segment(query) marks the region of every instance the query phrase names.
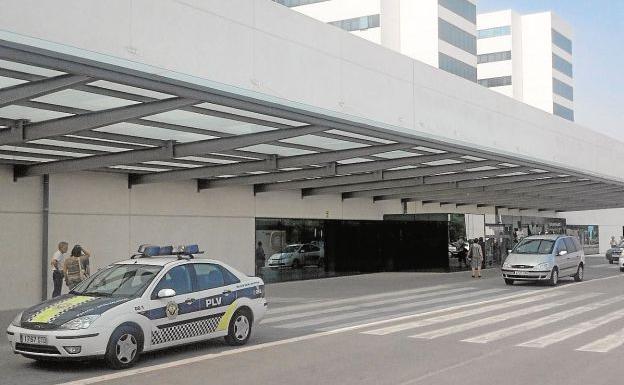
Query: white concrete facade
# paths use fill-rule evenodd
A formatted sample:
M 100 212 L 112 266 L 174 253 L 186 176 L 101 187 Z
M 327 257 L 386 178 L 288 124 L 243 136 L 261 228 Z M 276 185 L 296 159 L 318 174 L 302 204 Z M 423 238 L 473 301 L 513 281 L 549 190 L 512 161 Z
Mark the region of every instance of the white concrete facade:
M 468 52 L 446 41 L 440 37 L 440 20 L 464 31 L 471 36 L 476 36 L 476 21 L 471 21 L 444 7 L 439 0 L 328 0 L 291 7 L 296 11 L 326 23 L 375 15 L 379 15 L 380 21 L 379 26 L 351 31 L 351 33 L 438 68 L 444 67 L 440 61 L 440 54 L 446 55 L 470 67 L 476 68 L 476 56 L 474 52 Z M 460 0 L 463 2 L 476 8 L 476 0 Z
M 81 54 L 95 52 L 112 61 L 142 63 L 160 68 L 164 75 L 171 71 L 195 76 L 217 87 L 234 89 L 260 97 L 298 105 L 354 121 L 372 122 L 382 127 L 555 165 L 614 180 L 624 182 L 624 146 L 597 132 L 550 115 L 355 36 L 299 14 L 268 0 L 186 1 L 110 0 L 62 0 L 51 2 L 28 0 L 0 0 L 3 16 L 0 29 L 70 47 Z M 82 244 L 94 253 L 94 268 L 128 255 L 142 242 L 167 243 L 199 242 L 209 255 L 218 257 L 248 273 L 253 269 L 254 221 L 256 217 L 380 219 L 385 215 L 403 213 L 400 201 L 342 200 L 339 195 L 301 199 L 299 192 L 265 193 L 254 196 L 251 188 L 208 189 L 197 194 L 194 182 L 138 186 L 128 189 L 125 175 L 96 172 L 50 176 L 50 205 L 49 256 L 60 239 Z M 5 246 L 0 253 L 5 273 L 0 288 L 0 309 L 19 308 L 38 300 L 41 250 L 42 189 L 39 177 L 13 182 L 10 168 L 0 167 L 0 238 Z M 414 212 L 426 212 L 422 205 L 414 206 Z M 449 212 L 439 205 L 431 210 Z
M 494 90 L 545 111 L 573 120 L 573 90 L 574 86 L 573 75 L 562 72 L 553 62 L 554 54 L 572 66 L 573 55 L 555 43 L 555 35 L 559 34 L 570 41 L 570 46 L 573 46 L 572 27 L 551 12 L 521 15 L 511 10 L 507 10 L 477 15 L 477 28 L 481 36 L 477 45 L 480 62 L 478 66 L 478 81 Z M 570 116 L 554 108 L 555 104 L 571 112 Z M 498 54 L 497 58 L 491 57 Z M 503 28 L 507 29 L 504 33 Z

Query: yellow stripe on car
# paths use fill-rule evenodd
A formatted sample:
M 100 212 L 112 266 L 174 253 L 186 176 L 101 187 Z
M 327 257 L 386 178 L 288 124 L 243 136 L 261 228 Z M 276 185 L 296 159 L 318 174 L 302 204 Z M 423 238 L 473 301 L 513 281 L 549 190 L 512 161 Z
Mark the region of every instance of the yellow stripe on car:
M 218 325 L 217 330 L 218 331 L 227 330 L 229 326 L 229 323 L 234 313 L 237 308 L 237 304 L 238 300 L 236 300 L 231 304 L 229 305 L 221 319 Z
M 28 322 L 41 323 L 49 323 L 60 315 L 67 311 L 76 307 L 84 303 L 91 301 L 95 299 L 95 297 L 83 296 L 76 296 L 64 300 L 44 309 L 38 313 L 35 314 Z

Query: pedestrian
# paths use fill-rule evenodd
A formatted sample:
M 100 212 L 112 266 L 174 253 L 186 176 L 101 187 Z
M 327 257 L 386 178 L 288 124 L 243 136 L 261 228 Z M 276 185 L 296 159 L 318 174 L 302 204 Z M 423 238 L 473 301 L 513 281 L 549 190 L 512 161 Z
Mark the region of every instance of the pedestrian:
M 255 257 L 257 274 L 260 275 L 261 273 L 261 268 L 265 266 L 265 257 L 266 259 L 265 253 L 263 249 L 263 245 L 261 241 L 259 241 L 255 250 Z
M 460 268 L 462 265 L 466 268 L 468 267 L 467 258 L 467 252 L 465 249 L 465 243 L 463 239 L 464 238 L 460 238 L 457 243 L 458 253 L 458 263 Z
M 84 251 L 80 245 L 75 245 L 72 249 L 69 257 L 65 259 L 64 264 L 64 271 L 65 281 L 70 290 L 71 290 L 86 278 L 85 272 L 83 268 L 83 264 L 81 260 L 81 257 L 85 256 Z M 89 255 L 87 251 L 86 255 Z
M 471 265 L 472 271 L 472 278 L 481 278 L 481 268 L 483 260 L 482 248 L 479 244 L 479 241 L 476 237 L 470 248 Z M 475 273 L 477 274 L 475 277 Z
M 481 248 L 482 253 L 481 255 L 483 256 L 482 269 L 485 269 L 485 257 L 486 253 L 485 248 L 485 243 L 483 237 L 481 237 L 478 239 L 478 243 Z
M 57 249 L 51 258 L 53 289 L 52 298 L 60 296 L 62 291 L 63 271 L 65 255 L 68 250 L 68 243 L 64 241 L 58 243 Z
M 614 235 L 613 237 L 612 235 L 610 242 L 610 246 L 611 248 L 615 248 L 617 246 L 617 242 Z

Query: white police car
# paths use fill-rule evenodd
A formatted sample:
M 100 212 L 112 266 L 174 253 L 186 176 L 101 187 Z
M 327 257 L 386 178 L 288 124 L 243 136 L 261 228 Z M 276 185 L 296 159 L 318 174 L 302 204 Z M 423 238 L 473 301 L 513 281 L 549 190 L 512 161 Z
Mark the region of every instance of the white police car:
M 260 278 L 250 277 L 218 261 L 206 259 L 195 259 L 194 255 L 200 253 L 196 245 L 189 245 L 174 253 L 173 247 L 141 246 L 138 254 L 127 260 L 113 264 L 99 271 L 73 289 L 69 294 L 49 300 L 25 310 L 16 317 L 6 331 L 14 353 L 38 360 L 104 358 L 109 366 L 118 369 L 132 366 L 137 360 L 140 353 L 223 336 L 229 345 L 243 345 L 249 340 L 253 324 L 259 322 L 266 312 L 264 284 Z

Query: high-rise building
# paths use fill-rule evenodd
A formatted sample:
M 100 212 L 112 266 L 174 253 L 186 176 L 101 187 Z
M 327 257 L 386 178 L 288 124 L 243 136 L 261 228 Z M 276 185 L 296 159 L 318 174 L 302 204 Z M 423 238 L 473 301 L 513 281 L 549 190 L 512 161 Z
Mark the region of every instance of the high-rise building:
M 476 7 L 476 0 L 298 0 L 273 0 L 299 12 L 340 28 L 418 60 L 439 68 L 474 82 L 477 80 Z
M 480 84 L 533 106 L 572 121 L 574 120 L 574 99 L 572 30 L 570 26 L 551 12 L 522 15 L 510 10 L 477 15 L 478 80 Z

